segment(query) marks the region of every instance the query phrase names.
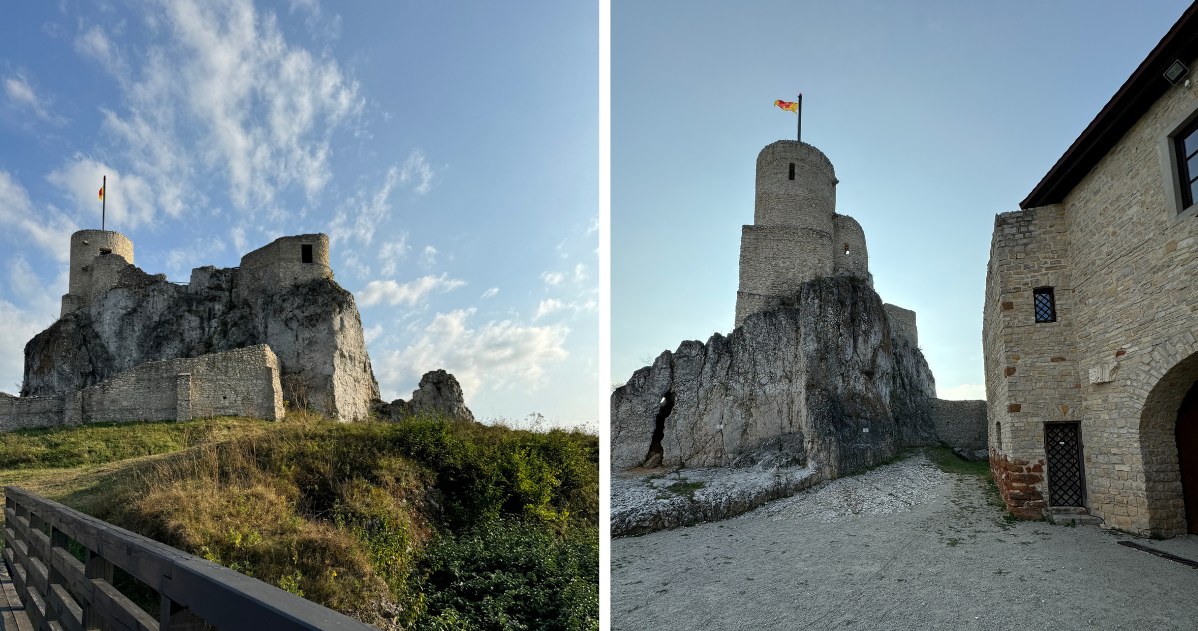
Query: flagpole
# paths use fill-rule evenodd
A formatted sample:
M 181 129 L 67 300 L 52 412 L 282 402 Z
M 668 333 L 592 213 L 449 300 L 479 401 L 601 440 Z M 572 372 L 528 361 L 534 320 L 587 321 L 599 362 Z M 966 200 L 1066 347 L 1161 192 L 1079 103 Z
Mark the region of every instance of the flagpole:
M 798 95 L 797 120 L 797 130 L 796 137 L 797 141 L 801 142 L 801 128 L 802 106 L 802 95 L 800 92 Z
M 102 199 L 102 232 L 105 228 L 106 214 L 106 200 L 107 196 L 106 185 L 106 176 L 104 174 L 102 184 L 102 190 L 104 194 L 101 199 Z

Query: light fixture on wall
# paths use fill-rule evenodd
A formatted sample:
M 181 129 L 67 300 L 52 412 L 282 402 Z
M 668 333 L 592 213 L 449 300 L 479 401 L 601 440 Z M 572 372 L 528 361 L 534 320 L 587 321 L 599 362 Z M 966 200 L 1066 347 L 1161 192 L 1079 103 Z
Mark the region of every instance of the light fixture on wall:
M 1174 60 L 1164 73 L 1164 77 L 1172 84 L 1176 85 L 1180 80 L 1188 74 L 1188 67 L 1179 60 Z

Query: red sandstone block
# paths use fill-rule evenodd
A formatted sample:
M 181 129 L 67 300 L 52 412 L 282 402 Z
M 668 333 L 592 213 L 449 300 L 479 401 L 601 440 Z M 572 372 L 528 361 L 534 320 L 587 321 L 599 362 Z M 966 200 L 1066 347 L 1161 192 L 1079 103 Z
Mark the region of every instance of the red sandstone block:
M 1009 366 L 1004 369 L 1004 373 L 1006 377 L 1009 377 L 1015 374 L 1016 370 L 1017 369 L 1013 366 Z
M 1021 404 L 1008 404 L 1008 413 L 1015 413 L 1020 412 L 1021 408 Z

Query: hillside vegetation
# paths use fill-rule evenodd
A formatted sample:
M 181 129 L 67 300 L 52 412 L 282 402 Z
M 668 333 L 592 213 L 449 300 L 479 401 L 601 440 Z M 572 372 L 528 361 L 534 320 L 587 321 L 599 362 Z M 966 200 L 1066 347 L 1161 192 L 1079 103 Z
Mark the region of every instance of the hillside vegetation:
M 370 422 L 343 425 L 293 412 L 281 423 L 237 419 L 97 426 L 0 434 L 0 483 L 21 485 L 105 520 L 217 562 L 385 629 L 598 629 L 598 438 L 590 433 L 558 431 L 534 432 L 421 417 L 398 423 Z

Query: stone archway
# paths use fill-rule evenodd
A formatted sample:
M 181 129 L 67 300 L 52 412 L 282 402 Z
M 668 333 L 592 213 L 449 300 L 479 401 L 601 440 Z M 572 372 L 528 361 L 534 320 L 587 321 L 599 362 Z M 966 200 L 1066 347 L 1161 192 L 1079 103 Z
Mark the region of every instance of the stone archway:
M 1179 454 L 1178 431 L 1179 423 L 1189 424 L 1198 421 L 1198 351 L 1178 361 L 1159 378 L 1149 391 L 1141 411 L 1139 431 L 1149 535 L 1169 537 L 1187 533 L 1186 504 L 1182 481 L 1182 472 L 1179 456 L 1184 458 L 1187 468 L 1191 462 L 1198 464 L 1198 450 L 1190 448 Z M 1186 427 L 1182 428 L 1181 439 L 1187 440 Z
M 1198 534 L 1198 382 L 1192 385 L 1179 410 L 1175 432 L 1178 454 L 1178 461 L 1183 494 L 1184 510 L 1188 533 Z

